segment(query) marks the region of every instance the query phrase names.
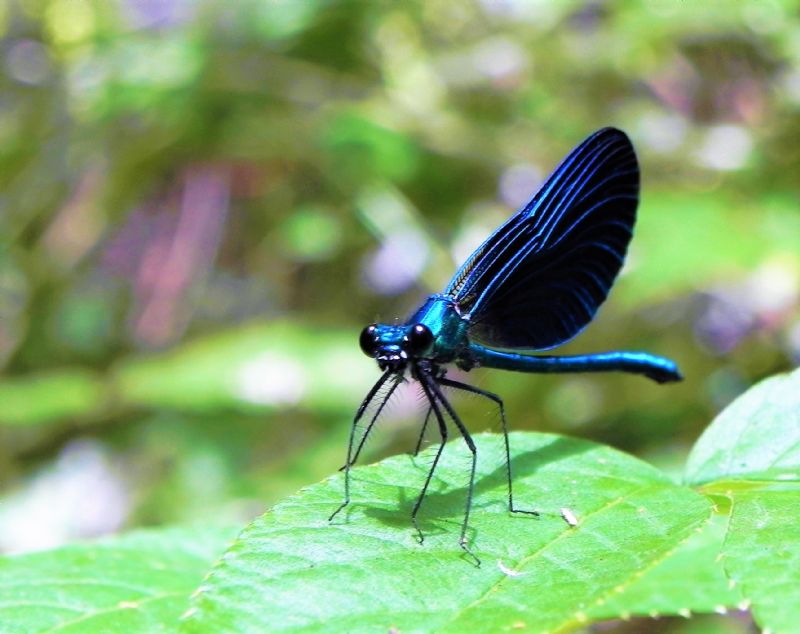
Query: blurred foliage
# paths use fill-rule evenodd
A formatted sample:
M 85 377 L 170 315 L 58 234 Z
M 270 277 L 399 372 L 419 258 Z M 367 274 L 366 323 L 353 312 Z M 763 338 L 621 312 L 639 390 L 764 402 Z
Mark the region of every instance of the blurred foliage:
M 519 205 L 569 149 L 601 125 L 616 125 L 631 134 L 643 165 L 643 198 L 628 265 L 595 323 L 563 352 L 643 348 L 676 358 L 687 380 L 666 388 L 623 376 L 540 377 L 476 371 L 468 379 L 503 395 L 514 429 L 555 430 L 609 442 L 675 470 L 708 419 L 750 383 L 800 360 L 800 178 L 800 4 L 794 0 L 750 0 L 701 3 L 503 0 L 405 2 L 307 1 L 1 0 L 0 15 L 0 479 L 7 510 L 0 531 L 0 548 L 17 550 L 132 526 L 193 519 L 250 517 L 278 498 L 335 470 L 343 458 L 348 419 L 378 371 L 357 351 L 357 332 L 367 322 L 405 317 L 428 292 L 439 290 L 470 250 Z M 420 409 L 412 392 L 396 399 L 371 448 L 372 458 L 413 447 Z M 99 516 L 110 499 L 120 508 L 113 521 L 83 524 L 84 506 L 53 519 L 53 536 L 28 531 L 29 519 L 50 509 L 37 496 L 44 486 L 50 498 L 80 489 L 80 502 Z M 475 431 L 497 425 L 481 400 L 465 398 L 457 403 Z M 71 457 L 90 451 L 94 471 Z

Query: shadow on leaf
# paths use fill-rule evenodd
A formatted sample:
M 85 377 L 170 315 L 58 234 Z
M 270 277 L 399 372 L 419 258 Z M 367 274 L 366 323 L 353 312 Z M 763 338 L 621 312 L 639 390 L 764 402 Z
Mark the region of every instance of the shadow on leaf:
M 465 509 L 469 470 L 469 456 L 464 455 L 464 485 L 457 487 L 451 486 L 434 476 L 417 517 L 426 534 L 438 534 L 451 529 L 439 527 L 433 531 L 428 525 L 431 521 L 463 516 Z M 578 439 L 557 437 L 544 446 L 513 456 L 511 463 L 515 485 L 533 475 L 545 465 L 588 451 L 596 447 L 593 443 Z M 502 461 L 491 473 L 476 477 L 472 513 L 501 503 L 507 506 L 506 487 L 506 464 Z M 388 526 L 399 527 L 411 526 L 410 516 L 417 498 L 408 495 L 408 488 L 397 487 L 397 505 L 394 509 L 388 508 L 369 507 L 366 501 L 364 508 L 365 514 Z M 535 510 L 536 501 L 521 499 L 518 491 L 515 495 L 515 505 L 520 509 Z M 491 500 L 483 499 L 483 494 L 491 491 L 503 491 L 501 498 Z M 423 466 L 416 464 L 422 474 L 419 484 L 420 490 L 430 464 Z M 456 521 L 444 520 L 448 524 L 460 528 L 460 519 Z M 442 486 L 447 487 L 444 491 L 435 489 Z M 497 442 L 502 444 L 502 439 L 498 435 Z M 420 456 L 425 458 L 430 450 Z M 477 459 L 481 460 L 480 450 Z

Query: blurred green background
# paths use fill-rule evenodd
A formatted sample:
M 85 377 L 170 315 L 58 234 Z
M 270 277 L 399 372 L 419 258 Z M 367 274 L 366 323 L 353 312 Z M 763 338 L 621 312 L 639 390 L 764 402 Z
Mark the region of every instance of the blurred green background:
M 358 332 L 367 322 L 405 317 L 428 293 L 440 290 L 471 249 L 527 199 L 561 158 L 595 128 L 614 124 L 630 133 L 643 169 L 643 199 L 628 264 L 594 323 L 560 353 L 640 348 L 675 358 L 687 378 L 680 386 L 659 386 L 630 375 L 540 377 L 474 370 L 467 379 L 504 396 L 513 429 L 553 430 L 609 442 L 678 473 L 687 448 L 719 409 L 753 381 L 795 365 L 800 358 L 800 211 L 800 3 L 776 0 L 611 2 L 511 0 L 388 2 L 137 0 L 2 0 L 0 15 L 0 550 L 14 552 L 139 526 L 188 521 L 246 521 L 276 500 L 333 472 L 342 463 L 351 415 L 379 371 L 357 348 Z M 413 448 L 423 406 L 411 388 L 394 401 L 369 448 L 369 459 Z M 497 427 L 497 415 L 480 399 L 456 399 L 473 431 Z

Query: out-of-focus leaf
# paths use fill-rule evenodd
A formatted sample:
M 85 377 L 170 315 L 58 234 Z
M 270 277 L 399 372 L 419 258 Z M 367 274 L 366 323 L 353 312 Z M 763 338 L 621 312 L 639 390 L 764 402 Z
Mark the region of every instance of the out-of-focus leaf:
M 418 149 L 411 140 L 395 130 L 390 129 L 354 112 L 345 112 L 336 117 L 325 129 L 324 142 L 327 147 L 336 157 L 336 167 L 353 175 L 358 175 L 362 182 L 370 174 L 382 176 L 401 181 L 411 176 L 418 162 Z
M 71 370 L 0 381 L 0 424 L 33 425 L 50 423 L 69 418 L 97 415 L 111 401 L 118 407 L 163 408 L 206 413 L 221 409 L 259 412 L 280 407 L 299 405 L 321 410 L 350 411 L 377 376 L 374 365 L 360 353 L 350 332 L 323 330 L 278 322 L 245 327 L 193 341 L 166 353 L 127 358 L 117 365 L 107 379 L 87 371 Z
M 613 297 L 629 305 L 641 305 L 679 293 L 697 289 L 717 280 L 740 278 L 743 273 L 771 255 L 781 252 L 796 257 L 796 244 L 800 243 L 800 224 L 795 221 L 794 202 L 777 196 L 768 206 L 762 201 L 730 199 L 718 192 L 688 195 L 659 191 L 644 191 L 634 238 L 631 245 L 631 268 Z M 751 207 L 758 203 L 764 213 L 754 214 Z
M 742 479 L 755 480 L 800 480 L 800 369 L 791 373 L 772 377 L 758 384 L 739 397 L 719 414 L 696 443 L 687 461 L 686 480 L 694 484 L 707 483 L 716 480 Z
M 49 632 L 102 633 L 112 632 L 145 633 L 170 630 L 187 606 L 189 596 L 199 583 L 211 562 L 223 550 L 236 531 L 220 528 L 175 528 L 177 529 L 143 531 L 107 541 L 72 545 L 50 551 L 0 558 L 0 630 L 17 634 L 29 634 Z
M 382 631 L 495 632 L 517 627 L 546 631 L 575 628 L 587 620 L 592 607 L 631 583 L 704 524 L 710 512 L 708 501 L 690 490 L 673 484 L 655 468 L 610 448 L 583 441 L 544 434 L 518 433 L 512 435 L 516 503 L 521 506 L 537 505 L 542 517 L 513 517 L 508 513 L 501 436 L 477 436 L 479 464 L 469 539 L 484 564 L 477 569 L 464 558 L 457 542 L 464 506 L 470 455 L 460 440 L 448 445 L 419 518 L 426 537 L 423 546 L 417 543 L 407 518 L 432 457 L 429 451 L 416 460 L 405 455 L 353 471 L 353 504 L 330 525 L 326 518 L 342 499 L 342 475 L 338 475 L 281 503 L 246 529 L 198 590 L 183 628 L 185 632 L 340 631 Z M 577 526 L 570 526 L 559 514 L 566 507 L 577 517 Z
M 275 4 L 270 3 L 249 5 L 242 6 L 243 13 L 253 12 L 248 21 L 247 27 L 256 29 L 267 38 L 272 39 L 288 38 L 306 29 L 322 6 L 312 2 L 294 2 Z
M 107 395 L 104 384 L 100 378 L 87 371 L 75 369 L 36 375 L 29 378 L 0 379 L 0 424 L 13 425 L 34 425 L 76 417 L 81 417 L 100 411 L 105 404 Z
M 148 357 L 132 358 L 120 363 L 115 372 L 115 382 L 122 401 L 127 404 L 205 412 L 221 408 L 261 411 L 281 406 L 301 404 L 322 409 L 349 410 L 376 377 L 374 365 L 359 352 L 352 333 L 319 330 L 281 322 L 244 327 L 189 343 L 173 351 Z

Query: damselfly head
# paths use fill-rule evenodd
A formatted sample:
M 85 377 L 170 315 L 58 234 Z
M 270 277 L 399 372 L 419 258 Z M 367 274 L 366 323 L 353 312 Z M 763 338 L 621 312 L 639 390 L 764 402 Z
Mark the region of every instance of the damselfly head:
M 375 358 L 379 366 L 383 371 L 388 369 L 394 372 L 400 372 L 404 370 L 410 359 L 421 358 L 431 351 L 434 341 L 434 337 L 430 329 L 423 324 L 403 325 L 372 324 L 368 326 L 361 332 L 359 343 L 362 350 L 366 355 Z

